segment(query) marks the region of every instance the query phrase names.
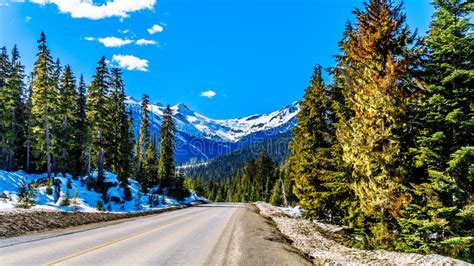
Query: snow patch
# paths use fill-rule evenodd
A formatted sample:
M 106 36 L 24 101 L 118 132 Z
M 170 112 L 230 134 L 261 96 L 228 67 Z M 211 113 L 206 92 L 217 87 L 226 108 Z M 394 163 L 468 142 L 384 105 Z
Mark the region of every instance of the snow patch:
M 93 189 L 87 190 L 87 177 L 82 177 L 74 180 L 68 173 L 65 177 L 60 175 L 54 178 L 54 183 L 59 185 L 59 194 L 58 196 L 55 188 L 53 195 L 48 195 L 46 186 L 47 174 L 27 174 L 21 171 L 15 172 L 9 172 L 0 170 L 0 212 L 16 209 L 19 202 L 19 191 L 23 184 L 31 185 L 35 183 L 35 199 L 36 205 L 30 209 L 35 210 L 72 211 L 74 207 L 78 212 L 97 212 L 97 203 L 101 200 L 106 211 L 115 212 L 125 212 L 148 211 L 174 205 L 180 205 L 181 203 L 174 199 L 163 195 L 153 194 L 145 194 L 141 192 L 139 184 L 134 179 L 129 179 L 130 188 L 132 196 L 131 200 L 125 200 L 124 190 L 120 186 L 117 177 L 114 173 L 106 172 L 105 177 L 105 182 L 110 186 L 107 193 L 108 202 L 103 202 L 102 194 L 95 192 Z M 183 202 L 190 203 L 194 201 L 203 199 L 194 193 Z M 64 206 L 63 201 L 69 197 L 70 206 Z M 77 193 L 76 203 L 73 208 L 74 193 Z M 92 179 L 96 178 L 96 173 L 92 173 Z

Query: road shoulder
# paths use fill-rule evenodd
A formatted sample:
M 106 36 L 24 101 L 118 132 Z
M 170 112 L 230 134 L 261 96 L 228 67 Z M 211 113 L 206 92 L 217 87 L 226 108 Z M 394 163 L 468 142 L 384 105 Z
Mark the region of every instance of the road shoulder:
M 207 265 L 311 265 L 310 261 L 296 249 L 292 247 L 288 240 L 280 233 L 271 220 L 264 218 L 258 214 L 258 210 L 254 205 L 245 204 L 243 207 L 236 211 L 231 221 L 227 226 L 224 233 L 216 245 L 211 257 L 208 260 Z

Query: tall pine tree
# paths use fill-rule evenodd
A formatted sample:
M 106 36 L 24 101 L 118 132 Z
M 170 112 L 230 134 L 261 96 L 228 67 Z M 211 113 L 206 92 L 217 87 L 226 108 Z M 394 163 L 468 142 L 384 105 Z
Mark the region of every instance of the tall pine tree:
M 58 107 L 57 114 L 58 112 L 58 117 L 61 122 L 57 130 L 59 134 L 57 139 L 58 145 L 61 151 L 58 160 L 58 166 L 64 178 L 67 170 L 73 168 L 74 161 L 71 159 L 77 159 L 70 156 L 73 154 L 77 139 L 76 138 L 76 131 L 75 127 L 77 123 L 78 96 L 76 86 L 76 80 L 70 66 L 66 65 L 64 69 L 64 72 L 60 80 L 59 88 Z M 73 174 L 77 177 L 77 172 Z
M 36 160 L 36 168 L 41 171 L 45 169 L 47 171 L 48 177 L 51 177 L 52 169 L 52 142 L 51 144 L 53 126 L 51 113 L 54 113 L 55 102 L 57 98 L 57 92 L 52 81 L 54 65 L 50 52 L 46 44 L 46 37 L 43 31 L 38 41 L 39 45 L 38 48 L 39 50 L 33 71 L 32 102 L 32 117 L 33 123 L 32 130 L 34 142 L 33 143 L 34 152 Z
M 409 30 L 405 22 L 406 18 L 402 11 L 402 5 L 396 5 L 390 0 L 371 0 L 364 4 L 364 9 L 354 11 L 357 21 L 353 27 L 348 26 L 347 39 L 343 47 L 342 74 L 344 78 L 344 94 L 354 115 L 338 127 L 338 138 L 343 148 L 345 162 L 353 167 L 352 178 L 352 187 L 359 200 L 361 210 L 366 217 L 366 221 L 373 221 L 373 225 L 367 222 L 371 235 L 370 239 L 378 247 L 389 247 L 394 239 L 390 229 L 391 225 L 399 214 L 399 210 L 407 201 L 406 195 L 401 192 L 400 184 L 407 178 L 408 171 L 406 155 L 407 145 L 403 135 L 406 130 L 406 119 L 407 105 L 414 88 L 411 74 L 417 60 L 416 47 L 416 38 Z
M 145 156 L 145 152 L 146 148 L 150 145 L 151 140 L 149 120 L 150 120 L 148 107 L 149 103 L 149 95 L 143 95 L 141 103 L 141 121 L 139 130 L 138 135 L 138 140 L 135 146 L 136 175 L 135 175 L 138 182 L 144 186 L 146 182 L 145 170 L 143 167 L 143 163 Z
M 120 69 L 116 68 L 112 68 L 111 73 L 111 95 L 109 103 L 110 103 L 111 127 L 112 151 L 110 156 L 111 160 L 112 170 L 117 173 L 117 177 L 125 191 L 126 198 L 130 200 L 131 196 L 129 185 L 128 178 L 132 176 L 133 148 L 133 140 L 130 136 L 129 125 L 129 118 L 126 109 L 126 105 L 125 86 L 122 79 L 122 73 Z
M 24 81 L 24 66 L 21 64 L 19 52 L 16 45 L 15 45 L 12 51 L 11 61 L 7 62 L 9 57 L 4 54 L 6 50 L 2 50 L 2 55 L 0 61 L 4 74 L 3 87 L 0 91 L 0 98 L 2 102 L 0 110 L 3 123 L 1 131 L 2 131 L 2 138 L 3 148 L 5 152 L 5 169 L 11 171 L 23 166 L 23 146 L 25 139 L 25 123 L 23 97 L 25 88 Z
M 0 124 L 0 159 L 1 159 L 0 163 L 3 169 L 7 167 L 7 154 L 8 148 L 6 135 L 7 133 L 6 119 L 7 121 L 6 115 L 7 116 L 5 109 L 5 92 L 7 85 L 8 77 L 10 73 L 10 62 L 8 56 L 7 48 L 5 46 L 1 48 L 0 59 L 0 117 L 1 121 L 5 121 L 5 123 Z
M 105 169 L 105 147 L 107 142 L 105 139 L 106 132 L 109 128 L 110 123 L 108 110 L 107 108 L 107 104 L 109 100 L 110 80 L 110 76 L 105 58 L 104 56 L 98 61 L 95 75 L 88 91 L 88 114 L 87 114 L 90 125 L 92 140 L 92 150 L 93 160 L 97 169 L 97 174 L 96 187 L 99 192 L 104 193 L 106 188 L 104 183 L 105 177 L 104 173 Z
M 171 193 L 174 193 L 170 189 L 174 183 L 175 175 L 174 148 L 174 139 L 175 125 L 172 114 L 172 111 L 169 104 L 163 113 L 163 120 L 161 125 L 160 134 L 160 149 L 159 153 L 158 176 L 160 179 L 160 190 L 166 192 L 166 190 Z
M 297 116 L 298 124 L 294 130 L 295 136 L 291 146 L 292 154 L 289 160 L 290 166 L 290 174 L 295 182 L 294 191 L 299 200 L 299 204 L 305 208 L 307 217 L 329 222 L 341 223 L 346 214 L 351 196 L 347 178 L 342 165 L 341 152 L 335 134 L 335 125 L 337 118 L 333 109 L 333 101 L 330 88 L 323 83 L 321 66 L 316 66 L 310 84 L 306 90 L 304 98 L 300 104 L 301 110 Z
M 60 102 L 59 97 L 51 98 L 51 104 L 52 106 L 50 114 L 50 121 L 52 125 L 51 143 L 52 165 L 53 170 L 55 175 L 56 176 L 61 169 L 61 164 L 60 166 L 63 151 L 61 143 L 62 141 L 60 135 L 62 130 L 63 124 L 63 116 L 59 112 L 61 103 Z M 54 90 L 55 95 L 59 96 L 61 92 L 61 77 L 63 72 L 63 68 L 61 62 L 58 57 L 53 65 L 53 70 L 51 78 L 52 89 Z
M 74 110 L 75 112 L 74 116 L 75 118 L 73 126 L 74 134 L 75 138 L 73 144 L 71 155 L 71 167 L 70 171 L 73 177 L 82 175 L 89 174 L 87 170 L 87 162 L 91 138 L 87 116 L 87 104 L 86 93 L 87 87 L 84 80 L 83 75 L 81 75 L 79 81 L 77 89 L 77 93 L 76 102 Z
M 473 245 L 474 203 L 473 195 L 474 173 L 472 169 L 474 158 L 473 136 L 474 128 L 472 103 L 473 51 L 474 39 L 469 17 L 474 9 L 473 1 L 451 0 L 437 0 L 433 2 L 435 10 L 428 34 L 425 40 L 426 60 L 423 76 L 426 89 L 419 99 L 412 104 L 415 120 L 411 125 L 417 137 L 411 151 L 414 156 L 414 176 L 406 186 L 411 198 L 410 202 L 398 220 L 403 233 L 400 237 L 398 249 L 413 252 L 436 252 L 454 256 L 473 257 L 474 251 Z
M 142 163 L 142 165 L 144 172 L 144 188 L 147 189 L 151 188 L 151 187 L 159 185 L 159 181 L 157 173 L 158 162 L 158 158 L 155 138 L 152 137 L 150 141 L 146 147 L 145 148 L 145 154 L 144 159 Z

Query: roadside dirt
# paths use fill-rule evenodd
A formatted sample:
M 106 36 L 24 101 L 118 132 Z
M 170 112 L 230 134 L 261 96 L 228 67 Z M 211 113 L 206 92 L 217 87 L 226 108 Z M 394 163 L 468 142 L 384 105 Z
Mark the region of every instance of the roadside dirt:
M 66 212 L 44 211 L 34 211 L 8 212 L 0 213 L 0 238 L 4 238 L 54 230 L 57 229 L 72 227 L 89 224 L 109 222 L 123 219 L 127 219 L 156 214 L 186 208 L 183 206 L 173 206 L 146 212 L 122 213 L 99 213 L 76 213 Z
M 280 233 L 271 220 L 264 218 L 258 214 L 259 210 L 253 205 L 246 204 L 244 208 L 239 209 L 228 225 L 223 235 L 217 244 L 212 256 L 206 265 L 310 265 L 312 264 L 300 251 L 293 247 L 287 238 Z

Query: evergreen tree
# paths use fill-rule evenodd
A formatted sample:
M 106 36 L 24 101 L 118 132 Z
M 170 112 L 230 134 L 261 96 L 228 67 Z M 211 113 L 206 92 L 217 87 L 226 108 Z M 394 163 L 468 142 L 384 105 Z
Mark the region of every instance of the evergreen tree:
M 77 89 L 77 94 L 75 106 L 74 111 L 74 115 L 75 119 L 73 124 L 74 136 L 74 140 L 72 144 L 72 150 L 70 155 L 71 161 L 70 168 L 70 172 L 74 178 L 75 177 L 82 175 L 86 173 L 89 174 L 86 170 L 86 163 L 88 150 L 90 146 L 91 140 L 89 125 L 87 117 L 87 107 L 86 90 L 87 88 L 83 77 L 81 74 L 79 81 Z
M 150 145 L 151 139 L 150 135 L 149 114 L 148 108 L 149 102 L 149 96 L 145 94 L 142 98 L 141 107 L 141 115 L 142 115 L 139 132 L 138 133 L 138 140 L 135 147 L 136 172 L 136 178 L 139 183 L 145 184 L 147 180 L 146 181 L 145 172 L 143 167 L 143 163 L 145 156 L 145 149 Z
M 51 177 L 52 169 L 52 142 L 51 144 L 53 126 L 52 113 L 54 113 L 55 102 L 57 98 L 57 92 L 52 81 L 53 71 L 53 61 L 49 50 L 46 44 L 46 37 L 43 31 L 40 36 L 39 45 L 39 50 L 33 72 L 33 77 L 32 98 L 31 96 L 32 106 L 31 110 L 32 118 L 33 147 L 38 170 L 46 169 L 49 178 Z
M 181 201 L 185 199 L 185 197 L 189 196 L 189 190 L 186 189 L 185 184 L 185 179 L 184 175 L 180 172 L 177 172 L 175 176 L 171 181 L 172 181 L 170 192 L 176 199 Z
M 2 102 L 0 109 L 3 125 L 3 148 L 6 154 L 5 169 L 9 171 L 14 170 L 23 165 L 23 146 L 25 139 L 25 119 L 23 99 L 22 98 L 25 90 L 24 79 L 24 66 L 21 64 L 19 52 L 16 45 L 15 45 L 12 52 L 11 62 L 1 62 L 3 68 L 7 67 L 6 79 L 4 81 L 4 88 L 0 92 L 0 98 Z M 1 61 L 9 58 L 3 55 Z
M 51 99 L 52 108 L 50 114 L 50 120 L 52 125 L 51 144 L 52 166 L 53 172 L 56 177 L 61 170 L 61 160 L 63 151 L 62 146 L 62 140 L 60 136 L 64 123 L 62 114 L 59 113 L 61 103 L 60 102 L 59 96 L 61 93 L 61 80 L 63 69 L 61 62 L 59 58 L 57 58 L 53 65 L 53 71 L 51 76 L 51 80 L 52 90 L 54 90 L 57 97 Z
M 324 83 L 322 77 L 322 67 L 316 66 L 310 84 L 306 90 L 304 100 L 300 103 L 301 109 L 297 117 L 298 123 L 294 131 L 295 136 L 291 146 L 292 154 L 290 158 L 290 173 L 295 183 L 294 191 L 299 200 L 299 204 L 306 210 L 305 215 L 323 221 L 341 223 L 347 211 L 347 203 L 350 199 L 350 190 L 342 166 L 339 145 L 335 137 L 335 124 L 337 120 L 332 104 L 331 91 Z
M 159 184 L 157 169 L 158 164 L 158 160 L 157 151 L 154 138 L 152 138 L 148 144 L 145 151 L 145 156 L 142 163 L 142 167 L 144 176 L 144 182 L 143 180 L 144 188 L 146 189 L 150 188 Z
M 343 48 L 343 61 L 342 74 L 344 78 L 344 94 L 354 115 L 338 127 L 338 139 L 342 144 L 345 162 L 353 167 L 352 178 L 352 187 L 359 200 L 361 210 L 368 220 L 373 219 L 374 225 L 368 226 L 372 235 L 369 239 L 374 242 L 374 246 L 385 248 L 390 247 L 394 237 L 389 229 L 399 214 L 398 209 L 405 204 L 406 197 L 399 186 L 407 177 L 406 149 L 409 144 L 405 137 L 407 104 L 415 88 L 412 74 L 417 62 L 417 45 L 416 38 L 409 30 L 405 23 L 406 18 L 402 11 L 402 6 L 387 0 L 372 0 L 364 4 L 364 10 L 355 10 L 357 23 L 348 29 L 346 42 Z
M 27 140 L 28 128 L 27 120 L 28 116 L 25 98 L 27 95 L 26 85 L 24 81 L 25 79 L 24 67 L 20 61 L 20 57 L 19 52 L 16 45 L 15 45 L 12 51 L 12 69 L 10 81 L 12 87 L 13 87 L 12 91 L 14 91 L 13 96 L 15 108 L 14 114 L 15 120 L 15 126 L 14 126 L 16 134 L 14 142 L 15 149 L 14 154 L 15 154 L 14 158 L 15 162 L 14 169 L 23 169 L 26 161 L 25 154 L 25 144 Z
M 212 201 L 214 198 L 214 193 L 213 195 L 214 189 L 214 183 L 212 179 L 208 179 L 205 184 L 204 189 L 205 187 L 205 192 L 204 196 L 208 199 Z
M 76 87 L 76 81 L 70 66 L 66 65 L 60 81 L 58 101 L 58 109 L 57 111 L 61 124 L 57 130 L 58 134 L 57 143 L 61 150 L 60 157 L 58 160 L 58 166 L 64 178 L 66 175 L 66 170 L 74 168 L 72 158 L 76 160 L 80 158 L 74 158 L 70 157 L 73 153 L 76 142 L 76 131 L 75 127 L 77 124 L 78 105 L 78 97 Z M 75 170 L 74 177 L 78 174 Z
M 186 176 L 184 180 L 184 185 L 186 189 L 190 191 L 195 190 L 195 180 L 193 180 L 190 176 Z
M 63 199 L 60 204 L 62 206 L 69 206 L 71 204 L 70 199 L 70 192 L 68 188 L 65 193 L 65 195 Z
M 411 106 L 415 111 L 415 122 L 411 125 L 417 136 L 411 151 L 414 156 L 414 175 L 404 187 L 410 198 L 409 204 L 402 210 L 398 221 L 403 233 L 400 237 L 397 249 L 412 252 L 440 252 L 451 256 L 472 257 L 474 252 L 472 234 L 473 221 L 472 215 L 474 174 L 468 165 L 472 166 L 474 151 L 472 140 L 474 129 L 472 103 L 472 77 L 474 73 L 472 69 L 473 49 L 474 39 L 472 35 L 472 26 L 469 21 L 469 17 L 473 10 L 474 6 L 470 1 L 454 0 L 434 0 L 435 11 L 425 43 L 427 57 L 423 76 L 426 90 Z
M 174 182 L 175 174 L 174 149 L 174 138 L 175 126 L 172 115 L 172 111 L 169 104 L 163 113 L 163 120 L 161 125 L 160 134 L 160 148 L 159 157 L 158 172 L 158 176 L 161 180 L 160 190 L 169 189 Z
M 96 187 L 99 192 L 103 193 L 107 192 L 104 183 L 105 177 L 104 173 L 105 169 L 105 153 L 106 141 L 104 138 L 110 126 L 109 116 L 107 106 L 107 102 L 109 101 L 110 77 L 105 57 L 104 56 L 98 61 L 95 75 L 88 91 L 88 113 L 87 115 L 90 125 L 92 140 L 92 148 L 93 160 L 97 169 L 97 174 Z
M 128 179 L 132 174 L 133 148 L 133 139 L 130 138 L 130 132 L 129 117 L 126 108 L 126 104 L 125 87 L 122 78 L 122 74 L 121 70 L 117 68 L 113 68 L 111 71 L 111 99 L 110 103 L 111 105 L 110 110 L 112 131 L 113 135 L 109 137 L 113 140 L 112 145 L 112 151 L 111 158 L 112 170 L 117 173 L 117 177 L 125 191 L 126 198 L 131 200 L 131 194 Z
M 266 152 L 263 152 L 258 159 L 256 163 L 256 172 L 254 178 L 254 183 L 253 188 L 254 194 L 253 201 L 262 201 L 269 202 L 271 195 L 271 191 L 273 187 L 275 180 L 275 165 L 273 161 Z
M 232 193 L 231 202 L 238 202 L 242 201 L 242 178 L 240 172 L 238 172 L 233 180 Z
M 204 195 L 204 185 L 203 181 L 202 176 L 199 176 L 195 179 L 194 184 L 194 189 L 197 195 L 201 196 Z
M 5 93 L 7 85 L 8 77 L 10 74 L 10 62 L 8 57 L 7 48 L 2 46 L 0 56 L 0 120 L 5 122 L 0 123 L 0 160 L 1 158 L 0 164 L 3 168 L 7 168 L 7 154 L 6 154 L 8 150 L 7 139 L 6 135 L 8 131 L 8 126 L 6 126 L 7 122 L 7 115 L 5 103 L 6 101 Z
M 17 207 L 19 208 L 28 209 L 35 205 L 36 205 L 35 199 L 36 197 L 36 189 L 31 184 L 27 184 L 22 182 L 19 191 L 19 201 Z
M 27 173 L 30 173 L 31 167 L 30 169 L 31 161 L 31 144 L 33 140 L 33 134 L 32 130 L 33 126 L 32 105 L 33 81 L 33 74 L 30 74 L 28 80 L 28 86 L 25 97 L 26 97 L 25 101 L 24 116 L 25 114 L 24 127 L 25 141 L 24 145 L 25 149 L 24 154 L 24 168 Z
M 283 204 L 284 206 L 295 205 L 297 201 L 297 199 L 293 192 L 294 190 L 294 179 L 290 177 L 288 162 L 286 162 L 286 163 L 282 165 L 280 173 L 281 177 L 282 181 L 283 179 L 282 186 L 282 190 Z
M 277 183 L 276 181 L 272 190 L 272 195 L 269 202 L 271 202 L 269 203 L 276 206 L 280 206 L 284 204 L 282 189 L 282 180 L 278 178 Z
M 53 178 L 48 178 L 46 182 L 46 194 L 49 195 L 53 195 Z
M 252 200 L 252 182 L 256 172 L 256 163 L 254 159 L 250 159 L 247 163 L 243 171 L 242 179 L 241 183 L 242 191 L 241 197 L 242 195 L 241 201 L 243 202 L 247 202 Z

